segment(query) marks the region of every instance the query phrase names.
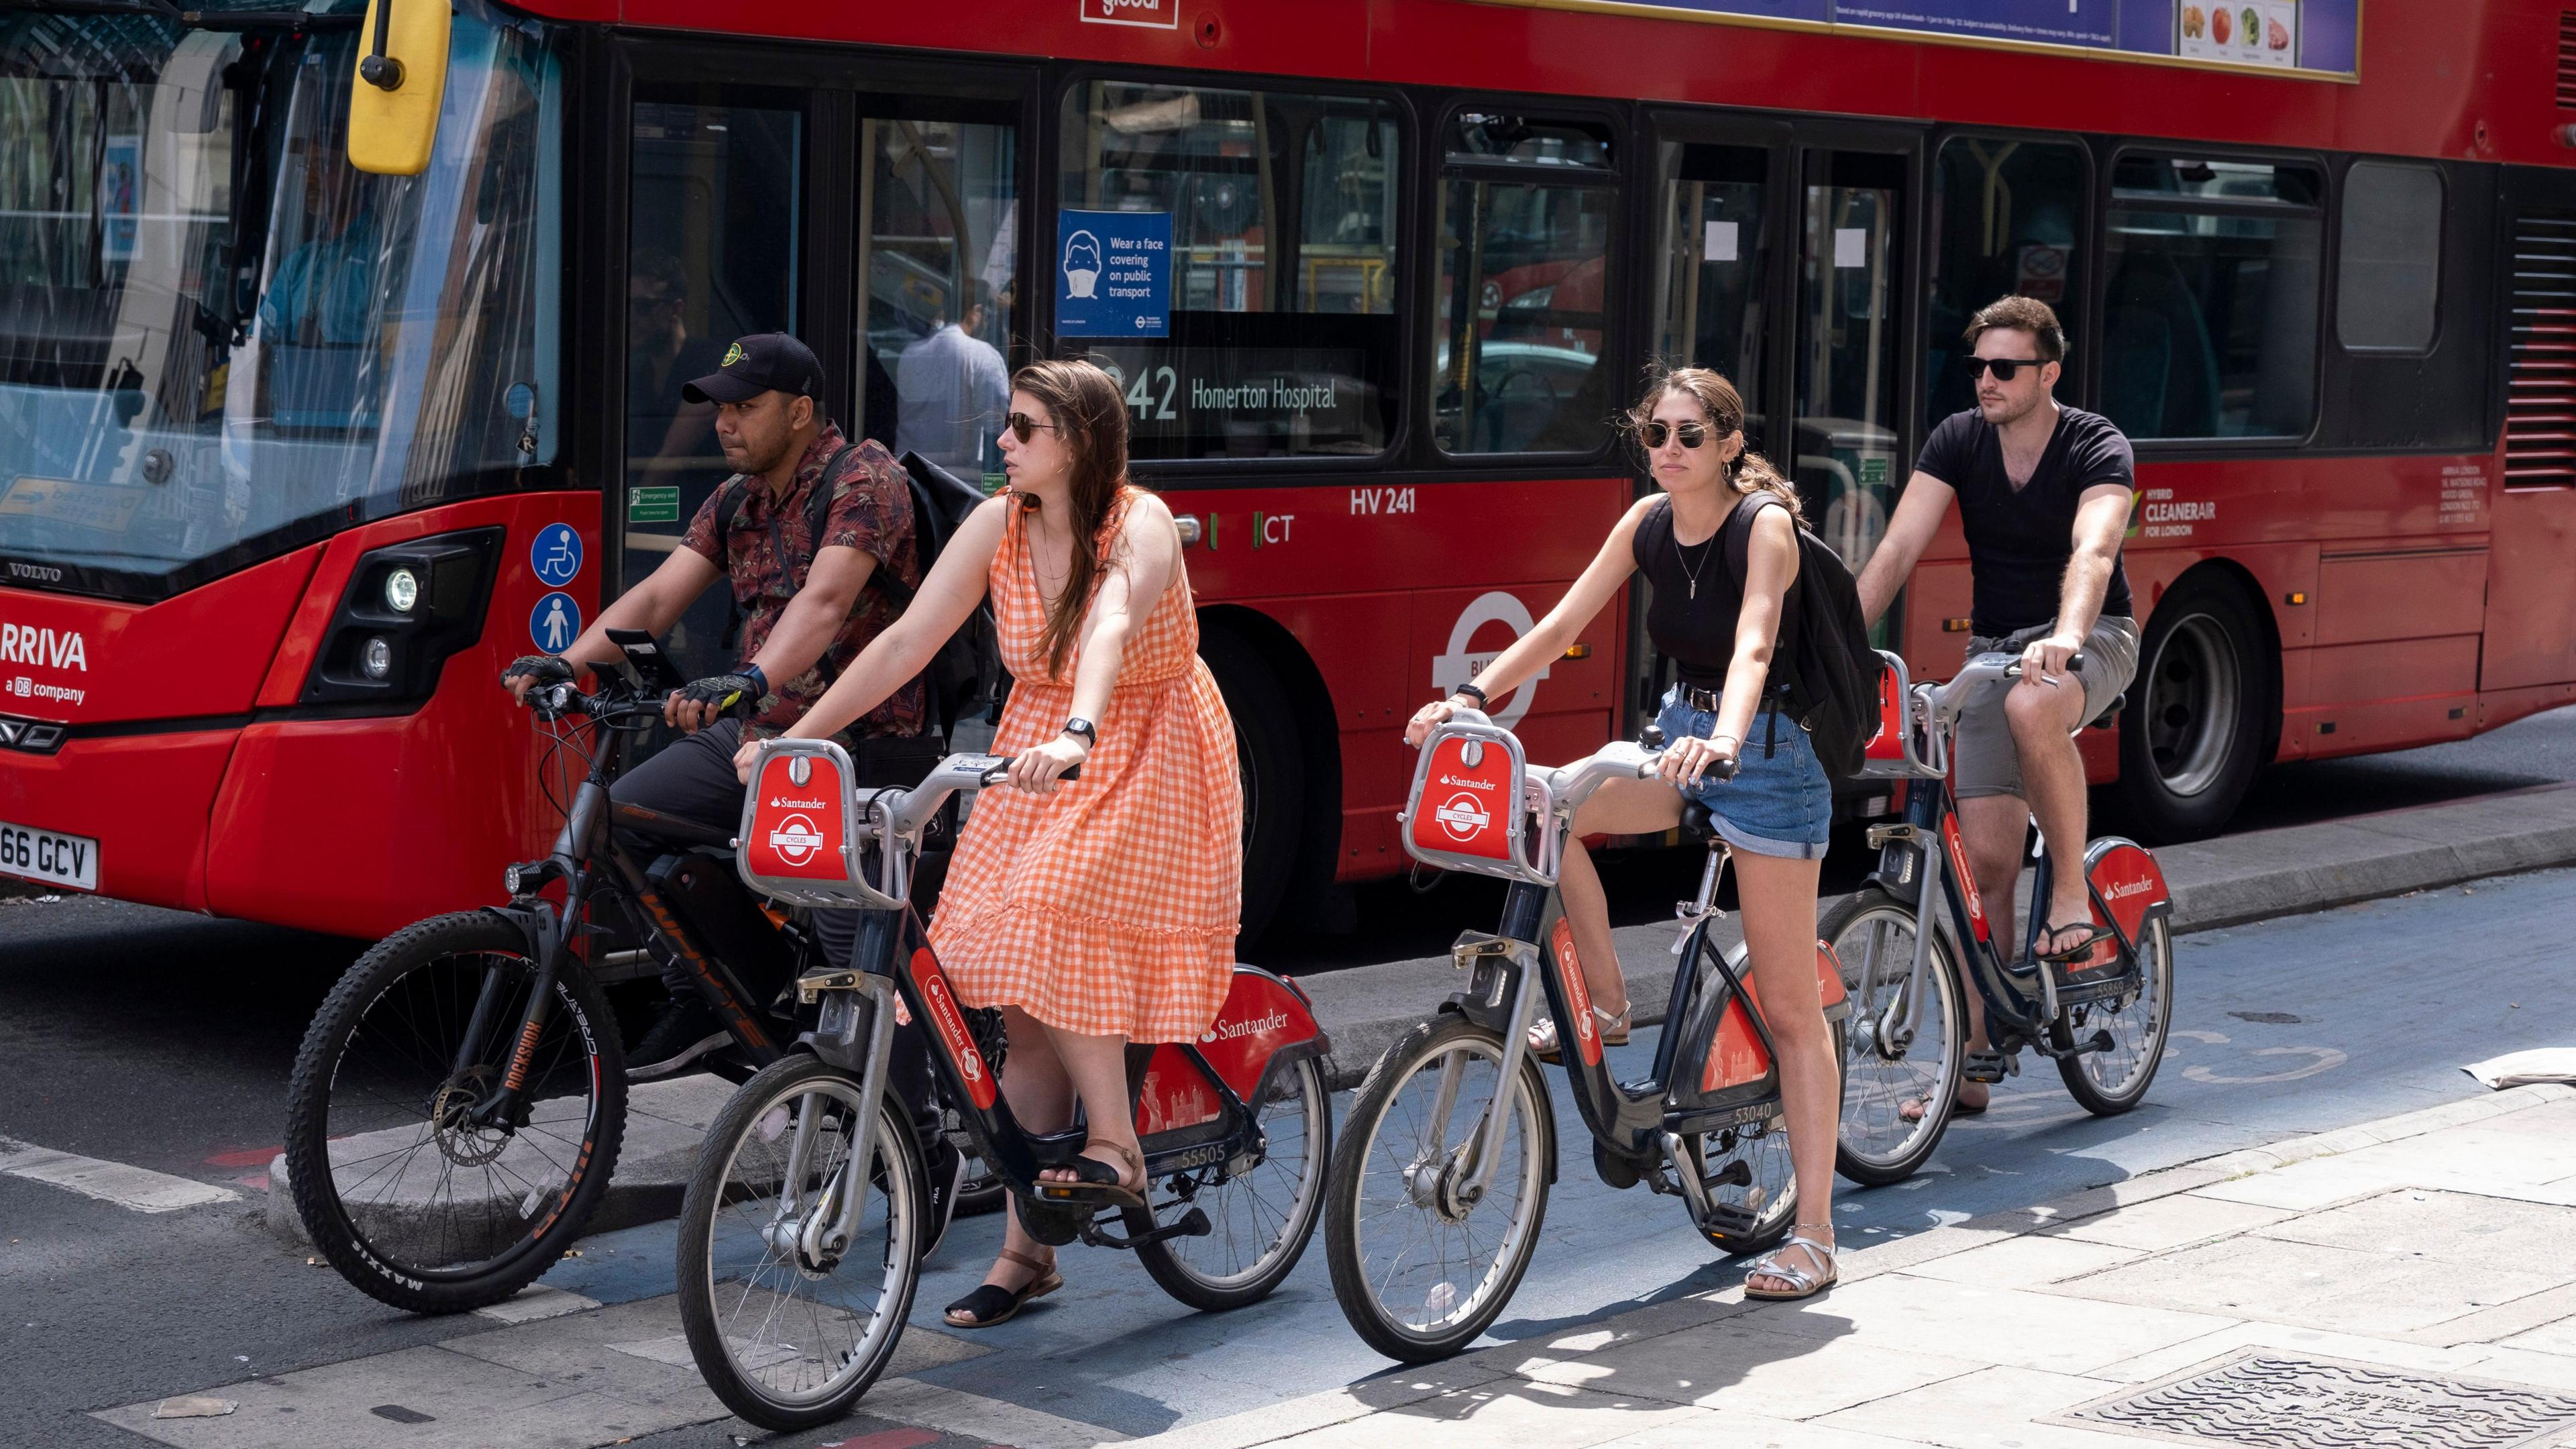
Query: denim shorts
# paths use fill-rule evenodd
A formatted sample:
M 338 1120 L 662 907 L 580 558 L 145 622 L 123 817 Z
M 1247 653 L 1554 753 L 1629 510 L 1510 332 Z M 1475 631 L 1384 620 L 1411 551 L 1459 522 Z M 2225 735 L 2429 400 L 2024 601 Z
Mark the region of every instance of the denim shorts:
M 1767 707 L 1755 716 L 1747 739 L 1738 748 L 1738 774 L 1726 783 L 1706 776 L 1698 788 L 1683 793 L 1708 808 L 1717 831 L 1734 848 L 1757 855 L 1816 860 L 1825 855 L 1832 815 L 1832 789 L 1806 731 L 1778 709 Z M 1687 735 L 1709 737 L 1716 727 L 1716 714 L 1684 704 L 1677 689 L 1667 693 L 1656 722 L 1670 742 Z

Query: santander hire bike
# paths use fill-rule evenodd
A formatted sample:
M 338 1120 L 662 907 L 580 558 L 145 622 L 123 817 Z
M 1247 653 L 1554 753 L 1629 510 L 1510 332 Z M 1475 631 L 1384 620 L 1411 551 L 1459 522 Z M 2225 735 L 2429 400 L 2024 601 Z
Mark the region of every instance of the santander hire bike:
M 1558 1165 L 1551 1094 L 1526 1041 L 1541 1002 L 1564 1029 L 1563 1059 L 1601 1178 L 1617 1189 L 1638 1185 L 1679 1198 L 1703 1238 L 1730 1253 L 1762 1252 L 1787 1234 L 1797 1210 L 1774 1046 L 1740 947 L 1720 948 L 1713 900 L 1729 853 L 1698 804 L 1686 805 L 1682 828 L 1707 840 L 1710 852 L 1676 952 L 1682 957 L 1651 1072 L 1622 1083 L 1606 1059 L 1570 928 L 1555 883 L 1576 808 L 1608 780 L 1653 777 L 1663 741 L 1651 725 L 1643 744 L 1619 742 L 1558 769 L 1527 766 L 1519 740 L 1478 711 L 1460 710 L 1426 738 L 1402 825 L 1407 852 L 1429 866 L 1499 877 L 1511 883 L 1497 931 L 1463 933 L 1451 953 L 1469 983 L 1376 1061 L 1350 1108 L 1331 1186 L 1325 1241 L 1336 1295 L 1355 1331 L 1390 1358 L 1422 1363 L 1457 1353 L 1486 1330 L 1509 1302 L 1531 1260 Z M 1842 1021 L 1843 973 L 1821 943 L 1816 966 L 1829 1022 Z
M 2095 1115 L 2123 1114 L 2141 1102 L 2159 1066 L 2171 1024 L 2173 977 L 2170 892 L 2151 852 L 2118 836 L 2092 839 L 2081 855 L 2097 938 L 2074 960 L 2056 960 L 2035 954 L 2045 909 L 2032 909 L 2016 955 L 1994 936 L 1968 861 L 1948 780 L 1951 747 L 1961 714 L 1985 690 L 2008 686 L 2022 675 L 2019 655 L 1997 652 L 1972 658 L 1947 685 L 1909 684 L 1902 659 L 1883 653 L 1881 730 L 1869 747 L 1867 773 L 1908 782 L 1903 821 L 1868 832 L 1882 862 L 1863 888 L 1827 912 L 1820 932 L 1840 957 L 1852 1008 L 1844 1028 L 1845 1090 L 1837 1167 L 1844 1176 L 1872 1186 L 1908 1177 L 1932 1155 L 1952 1117 L 1961 1081 L 1996 1083 L 2018 1071 L 2018 1053 L 2026 1047 L 2051 1060 L 2076 1101 Z M 1971 981 L 1983 1005 L 1991 1049 L 1968 1052 L 1964 992 Z M 2049 900 L 2053 853 L 2040 855 L 2032 902 Z
M 742 881 L 767 899 L 866 912 L 853 962 L 806 971 L 793 986 L 807 1025 L 781 1057 L 745 1083 L 711 1126 L 681 1208 L 677 1254 L 682 1320 L 691 1352 L 708 1384 L 736 1414 L 776 1431 L 812 1426 L 844 1415 L 892 1360 L 915 1295 L 927 1197 L 916 1136 L 886 1077 L 897 1024 L 927 1019 L 930 1067 L 974 1149 L 1013 1196 L 1028 1231 L 1049 1246 L 1081 1241 L 1135 1250 L 1155 1281 L 1178 1300 L 1205 1311 L 1241 1307 L 1271 1294 L 1303 1254 L 1321 1210 L 1332 1129 L 1322 1060 L 1330 1047 L 1300 989 L 1267 971 L 1237 965 L 1224 1007 L 1199 1041 L 1130 1046 L 1127 1073 L 1148 1186 L 1142 1205 L 1103 1206 L 1098 1191 L 1036 1181 L 1041 1170 L 1071 1162 L 1089 1137 L 1080 1117 L 1064 1132 L 1033 1133 L 1018 1122 L 996 1079 L 997 1046 L 970 1027 L 909 900 L 914 856 L 951 795 L 998 783 L 1010 761 L 989 754 L 950 755 L 915 789 L 858 790 L 848 755 L 830 741 L 774 740 L 763 743 L 751 776 L 736 856 Z

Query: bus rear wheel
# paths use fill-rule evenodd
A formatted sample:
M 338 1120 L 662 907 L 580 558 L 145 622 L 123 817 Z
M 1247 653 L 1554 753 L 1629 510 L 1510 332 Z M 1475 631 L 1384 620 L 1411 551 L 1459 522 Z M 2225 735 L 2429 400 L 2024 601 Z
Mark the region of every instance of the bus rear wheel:
M 2121 794 L 2141 838 L 2153 844 L 2202 839 L 2223 828 L 2243 798 L 2261 764 L 2260 753 L 2273 696 L 2265 636 L 2243 591 L 2230 579 L 2207 573 L 2185 579 L 2158 604 L 2146 631 L 2121 723 Z

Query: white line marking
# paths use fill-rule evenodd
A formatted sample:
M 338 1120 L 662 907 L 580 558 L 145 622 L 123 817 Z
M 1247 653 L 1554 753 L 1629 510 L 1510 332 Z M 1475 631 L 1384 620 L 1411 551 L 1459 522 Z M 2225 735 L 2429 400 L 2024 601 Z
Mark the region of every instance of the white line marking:
M 208 1204 L 240 1200 L 240 1194 L 230 1189 L 151 1170 L 46 1149 L 12 1139 L 0 1138 L 0 1172 L 66 1189 L 142 1213 L 164 1213 Z

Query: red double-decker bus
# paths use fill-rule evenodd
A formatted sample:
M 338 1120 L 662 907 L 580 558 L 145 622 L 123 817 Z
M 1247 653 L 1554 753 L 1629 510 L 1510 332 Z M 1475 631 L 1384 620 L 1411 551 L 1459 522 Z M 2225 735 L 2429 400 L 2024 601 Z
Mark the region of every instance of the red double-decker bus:
M 2576 697 L 2576 109 L 2559 9 L 2526 2 L 2128 0 L 1753 1 L 997 0 L 979 7 L 589 0 L 457 4 L 425 168 L 379 176 L 350 165 L 351 72 L 370 41 L 354 4 L 214 0 L 186 12 L 141 2 L 0 13 L 0 871 L 142 901 L 364 935 L 497 893 L 497 867 L 546 837 L 528 726 L 493 683 L 510 656 L 559 644 L 663 557 L 723 473 L 707 425 L 676 393 L 733 335 L 792 329 L 824 358 L 846 427 L 970 472 L 992 465 L 985 361 L 1086 354 L 1119 371 L 1136 421 L 1138 471 L 1185 515 L 1206 651 L 1236 712 L 1251 800 L 1247 919 L 1330 920 L 1336 885 L 1395 871 L 1403 718 L 1543 612 L 1641 485 L 1610 424 L 1652 358 L 1720 367 L 1745 389 L 1755 443 L 1795 476 L 1819 528 L 1856 563 L 1873 547 L 1928 426 L 1969 401 L 1956 334 L 1976 305 L 2015 290 L 2054 301 L 2074 343 L 2062 399 L 2106 412 L 2136 440 L 2140 490 L 2127 561 L 2148 632 L 2129 710 L 2085 750 L 2164 837 L 2216 830 L 2263 763 L 2453 739 Z M 1631 603 L 1499 708 L 1541 756 L 1572 756 L 1634 722 L 1657 682 Z M 1924 676 L 1953 667 L 1966 629 L 1967 564 L 1954 530 L 1918 570 L 1889 636 Z M 724 652 L 720 602 L 685 620 L 674 646 L 703 665 Z

